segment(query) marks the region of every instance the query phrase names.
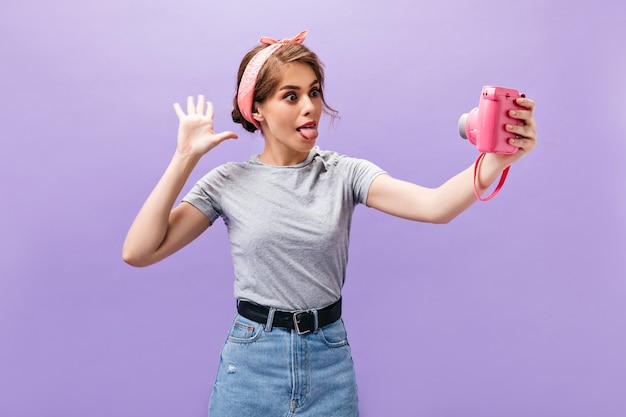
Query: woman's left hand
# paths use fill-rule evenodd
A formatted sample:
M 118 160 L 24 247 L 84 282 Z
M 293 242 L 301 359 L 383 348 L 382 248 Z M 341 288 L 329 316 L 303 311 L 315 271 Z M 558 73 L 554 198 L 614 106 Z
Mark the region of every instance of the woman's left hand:
M 516 99 L 516 104 L 524 109 L 515 109 L 509 111 L 509 116 L 516 119 L 523 121 L 523 125 L 507 125 L 505 129 L 513 135 L 509 140 L 510 144 L 519 148 L 517 153 L 510 155 L 497 155 L 502 163 L 510 164 L 522 158 L 535 148 L 537 139 L 536 124 L 533 114 L 535 107 L 535 103 L 533 100 L 523 97 Z

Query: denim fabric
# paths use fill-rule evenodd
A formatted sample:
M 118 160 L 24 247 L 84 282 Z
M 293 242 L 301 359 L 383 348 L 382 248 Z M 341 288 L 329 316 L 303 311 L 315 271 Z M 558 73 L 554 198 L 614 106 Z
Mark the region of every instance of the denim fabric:
M 219 367 L 209 407 L 209 417 L 287 417 L 291 416 L 314 417 L 358 417 L 357 390 L 353 363 L 344 325 L 342 319 L 321 328 L 317 332 L 299 335 L 293 330 L 266 326 L 236 315 L 221 353 Z

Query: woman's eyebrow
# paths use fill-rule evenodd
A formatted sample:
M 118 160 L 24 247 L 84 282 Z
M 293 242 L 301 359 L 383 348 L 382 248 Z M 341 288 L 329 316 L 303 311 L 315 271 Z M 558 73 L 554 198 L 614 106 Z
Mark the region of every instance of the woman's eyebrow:
M 279 91 L 286 90 L 298 90 L 302 89 L 298 86 L 292 85 L 286 85 L 279 88 Z M 310 85 L 309 87 L 311 87 L 320 82 L 318 80 L 314 80 Z

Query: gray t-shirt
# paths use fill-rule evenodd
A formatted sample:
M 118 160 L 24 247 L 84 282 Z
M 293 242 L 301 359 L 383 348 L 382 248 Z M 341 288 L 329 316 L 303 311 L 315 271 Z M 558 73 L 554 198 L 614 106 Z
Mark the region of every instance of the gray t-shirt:
M 193 205 L 205 214 L 212 223 L 222 216 L 228 231 L 235 275 L 234 293 L 236 298 L 287 311 L 324 307 L 339 299 L 345 278 L 348 257 L 349 235 L 353 211 L 357 204 L 366 202 L 369 188 L 374 178 L 385 172 L 372 163 L 362 159 L 351 158 L 315 147 L 304 162 L 294 166 L 272 166 L 264 164 L 255 156 L 243 163 L 228 163 L 215 168 L 199 180 L 183 200 Z

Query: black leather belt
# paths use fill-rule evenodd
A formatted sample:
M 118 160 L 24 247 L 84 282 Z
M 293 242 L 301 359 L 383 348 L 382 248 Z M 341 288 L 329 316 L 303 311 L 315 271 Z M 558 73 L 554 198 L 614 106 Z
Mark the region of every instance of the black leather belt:
M 305 334 L 311 332 L 315 332 L 319 328 L 332 323 L 341 318 L 341 298 L 331 305 L 318 310 L 317 309 L 289 312 L 278 310 L 274 310 L 274 314 L 271 326 L 292 329 L 296 330 L 298 334 Z M 266 307 L 247 301 L 242 300 L 238 302 L 237 310 L 240 315 L 253 321 L 267 325 L 268 319 L 270 315 L 270 308 Z

